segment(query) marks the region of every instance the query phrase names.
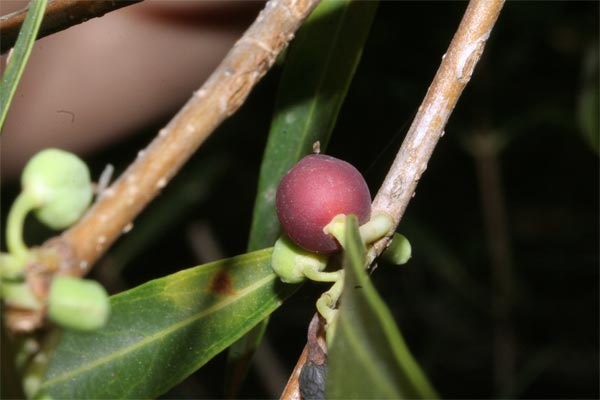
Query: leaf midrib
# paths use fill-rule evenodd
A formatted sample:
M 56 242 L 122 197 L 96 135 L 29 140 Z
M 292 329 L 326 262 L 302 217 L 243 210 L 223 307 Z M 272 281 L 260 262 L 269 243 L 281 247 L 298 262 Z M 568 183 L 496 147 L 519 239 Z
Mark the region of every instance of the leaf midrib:
M 372 373 L 378 369 L 377 364 L 374 360 L 375 356 L 367 351 L 365 347 L 361 345 L 360 340 L 352 329 L 354 329 L 350 322 L 347 318 L 343 318 L 341 322 L 344 328 L 346 337 L 350 345 L 354 348 L 354 352 L 363 362 L 364 370 L 368 372 L 374 382 L 378 382 L 378 388 L 383 389 L 382 391 L 386 392 L 392 398 L 396 397 L 398 393 L 396 391 L 395 387 L 388 381 L 390 380 L 384 378 L 384 374 Z

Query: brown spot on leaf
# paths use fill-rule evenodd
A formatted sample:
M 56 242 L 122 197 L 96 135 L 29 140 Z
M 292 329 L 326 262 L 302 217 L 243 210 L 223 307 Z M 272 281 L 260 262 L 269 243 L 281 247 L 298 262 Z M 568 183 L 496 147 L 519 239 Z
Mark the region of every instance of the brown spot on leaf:
M 215 274 L 212 279 L 211 283 L 209 287 L 210 292 L 212 292 L 218 295 L 231 295 L 235 293 L 229 273 L 223 270 L 218 270 Z

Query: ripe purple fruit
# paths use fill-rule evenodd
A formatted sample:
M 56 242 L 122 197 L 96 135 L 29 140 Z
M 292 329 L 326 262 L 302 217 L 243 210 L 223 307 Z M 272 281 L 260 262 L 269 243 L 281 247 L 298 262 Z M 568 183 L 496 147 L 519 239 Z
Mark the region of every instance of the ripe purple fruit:
M 331 236 L 323 232 L 323 228 L 338 214 L 353 214 L 357 216 L 360 225 L 369 221 L 371 210 L 371 197 L 367 184 L 358 170 L 350 164 L 342 160 L 327 155 L 313 154 L 305 157 L 296 164 L 281 180 L 278 187 L 276 197 L 276 207 L 279 220 L 283 230 L 293 242 L 305 249 L 316 253 L 329 254 L 342 250 L 340 244 Z

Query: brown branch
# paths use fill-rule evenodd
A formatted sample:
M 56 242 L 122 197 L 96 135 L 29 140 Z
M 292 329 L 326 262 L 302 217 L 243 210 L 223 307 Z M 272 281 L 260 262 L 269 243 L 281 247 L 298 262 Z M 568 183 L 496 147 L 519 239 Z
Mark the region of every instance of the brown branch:
M 432 153 L 461 94 L 470 79 L 504 3 L 504 0 L 471 0 L 446 53 L 442 58 L 441 64 L 394 161 L 372 204 L 373 214 L 383 212 L 389 214 L 394 219 L 394 226 L 398 225 L 414 193 L 419 180 L 426 168 Z M 288 387 L 298 387 L 297 377 L 302 366 L 298 363 L 288 382 Z M 374 244 L 377 254 L 381 254 L 390 241 L 387 236 Z M 287 400 L 297 398 L 298 394 L 286 387 L 281 398 Z
M 86 21 L 93 18 L 100 17 L 107 13 L 132 4 L 138 3 L 143 0 L 49 0 L 42 23 L 37 37 L 38 39 L 63 30 Z M 4 53 L 14 46 L 28 10 L 30 8 L 26 8 L 4 16 L 0 17 L 0 53 Z
M 397 226 L 415 192 L 419 179 L 425 171 L 432 153 L 439 139 L 443 135 L 446 124 L 462 92 L 470 79 L 504 3 L 504 0 L 471 0 L 438 70 L 428 91 L 393 163 L 373 202 L 373 213 L 384 212 L 391 216 Z M 389 238 L 385 238 L 374 244 L 379 255 L 389 243 Z
M 36 277 L 27 275 L 32 287 L 42 287 L 36 292 L 41 299 L 45 297 L 50 275 L 54 273 L 82 276 L 86 274 L 94 263 L 122 233 L 126 233 L 131 229 L 133 220 L 153 198 L 157 196 L 182 166 L 217 127 L 240 107 L 251 90 L 274 63 L 278 54 L 294 36 L 295 32 L 320 0 L 270 0 L 250 27 L 204 84 L 159 134 L 146 149 L 140 151 L 137 158 L 114 184 L 103 192 L 93 206 L 79 222 L 60 236 L 49 241 L 43 248 L 58 250 L 61 259 L 53 272 L 51 266 L 36 274 L 40 276 L 41 283 L 33 282 Z M 22 315 L 12 324 L 25 327 L 39 326 L 42 320 L 41 313 L 37 313 L 28 320 Z
M 302 400 L 300 389 L 300 385 L 299 381 L 302 368 L 308 359 L 308 355 L 309 349 L 307 344 L 304 348 L 296 364 L 280 397 L 280 399 L 291 400 Z

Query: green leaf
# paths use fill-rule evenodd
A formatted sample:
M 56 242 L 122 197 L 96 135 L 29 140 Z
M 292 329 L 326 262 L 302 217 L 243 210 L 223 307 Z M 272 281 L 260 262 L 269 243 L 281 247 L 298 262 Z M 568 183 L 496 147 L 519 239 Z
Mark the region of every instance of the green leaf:
M 21 29 L 16 43 L 11 56 L 0 83 L 0 135 L 2 130 L 13 97 L 28 60 L 46 9 L 47 0 L 33 0 Z
M 249 242 L 249 251 L 272 245 L 280 234 L 279 226 L 275 210 L 275 193 L 280 179 L 303 156 L 312 152 L 312 146 L 315 141 L 321 141 L 321 149 L 325 149 L 336 122 L 338 114 L 359 61 L 378 3 L 374 1 L 353 2 L 349 0 L 323 1 L 314 11 L 298 34 L 287 56 L 281 80 L 275 111 L 261 168 Z
M 138 287 L 111 297 L 112 314 L 106 327 L 94 332 L 86 333 L 65 332 L 53 357 L 41 390 L 54 398 L 154 398 L 164 393 L 203 365 L 276 309 L 284 298 L 294 290 L 295 286 L 282 284 L 271 270 L 270 261 L 272 250 L 270 248 L 184 270 L 163 278 L 151 281 Z
M 285 173 L 304 156 L 312 152 L 312 144 L 320 140 L 321 150 L 325 150 L 334 127 L 342 104 L 356 69 L 378 5 L 376 1 L 353 2 L 348 0 L 324 1 L 318 6 L 298 33 L 291 47 L 287 53 L 268 141 L 262 163 L 248 247 L 250 251 L 273 245 L 281 232 L 275 210 L 275 195 L 278 183 Z M 246 372 L 253 354 L 260 343 L 268 321 L 265 321 L 232 347 L 229 357 L 227 388 L 233 398 Z
M 344 289 L 333 342 L 329 352 L 328 365 L 329 365 L 326 390 L 327 398 L 351 399 L 355 398 L 366 399 L 437 398 L 437 394 L 410 353 L 391 314 L 369 280 L 365 268 L 365 249 L 359 235 L 357 219 L 351 215 L 347 220 L 344 264 L 345 276 Z

